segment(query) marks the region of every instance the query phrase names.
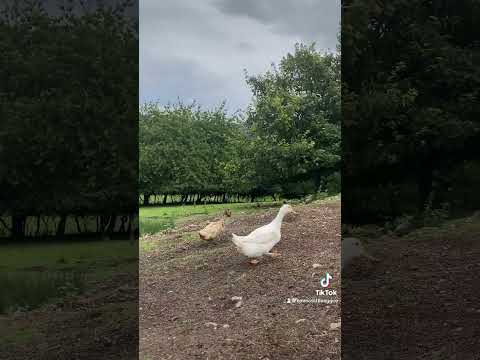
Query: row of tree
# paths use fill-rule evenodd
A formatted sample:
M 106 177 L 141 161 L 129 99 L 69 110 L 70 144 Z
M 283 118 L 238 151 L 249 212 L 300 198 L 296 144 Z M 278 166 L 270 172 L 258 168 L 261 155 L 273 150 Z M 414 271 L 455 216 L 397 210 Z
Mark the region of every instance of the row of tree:
M 1 9 L 0 22 L 1 35 L 0 78 L 0 116 L 2 124 L 0 134 L 0 219 L 12 238 L 23 238 L 27 232 L 27 218 L 48 215 L 59 216 L 56 233 L 60 237 L 64 234 L 68 217 L 72 215 L 86 216 L 92 214 L 114 217 L 126 214 L 135 215 L 137 206 L 137 153 L 138 74 L 131 69 L 138 69 L 138 42 L 136 25 L 124 13 L 126 9 L 123 3 L 115 7 L 97 6 L 92 10 L 80 9 L 77 2 L 70 2 L 52 13 L 38 1 L 10 1 Z
M 279 66 L 259 76 L 247 76 L 246 80 L 253 93 L 253 102 L 244 114 L 228 115 L 223 105 L 213 110 L 203 110 L 194 104 L 186 105 L 181 103 L 167 107 L 154 104 L 145 104 L 140 111 L 139 139 L 140 144 L 139 185 L 144 204 L 148 204 L 151 195 L 178 195 L 181 202 L 193 199 L 200 202 L 211 196 L 226 200 L 242 196 L 256 197 L 279 194 L 286 197 L 295 197 L 315 192 L 328 183 L 331 191 L 339 190 L 339 175 L 341 155 L 340 112 L 340 54 L 323 54 L 317 51 L 314 46 L 297 45 L 293 54 L 289 54 L 281 60 Z

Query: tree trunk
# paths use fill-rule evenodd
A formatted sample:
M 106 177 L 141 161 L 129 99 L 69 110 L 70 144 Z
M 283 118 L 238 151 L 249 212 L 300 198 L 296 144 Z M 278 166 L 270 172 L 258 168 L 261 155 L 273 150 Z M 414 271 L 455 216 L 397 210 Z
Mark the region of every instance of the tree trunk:
M 421 212 L 425 209 L 431 193 L 432 191 L 433 169 L 429 165 L 425 166 L 419 171 L 417 181 L 418 186 L 419 196 L 418 210 Z
M 110 217 L 110 221 L 108 225 L 107 232 L 107 233 L 111 235 L 112 234 L 115 232 L 115 228 L 117 221 L 117 215 L 111 215 Z
M 75 218 L 76 228 L 77 226 L 77 231 L 80 235 L 82 232 L 82 231 L 78 217 L 78 216 L 73 217 Z
M 36 220 L 36 229 L 35 233 L 37 237 L 40 235 L 40 229 L 41 223 L 40 219 L 41 215 L 37 215 Z
M 86 217 L 87 216 L 82 216 L 83 224 L 84 228 L 84 232 L 87 233 L 89 232 L 89 227 L 88 216 Z
M 151 194 L 144 194 L 143 200 L 143 204 L 144 206 L 148 206 L 150 203 L 150 198 Z
M 48 222 L 49 217 L 47 216 L 42 216 L 41 218 L 43 222 L 44 228 L 45 228 L 44 235 L 50 235 L 49 230 L 50 229 L 49 224 L 49 220 Z
M 135 239 L 135 231 L 134 220 L 135 218 L 133 214 L 129 214 L 128 219 L 129 220 L 128 225 L 129 238 L 132 243 Z
M 56 237 L 60 238 L 61 237 L 65 235 L 65 234 L 67 215 L 61 215 L 60 220 L 57 226 L 56 233 Z
M 126 216 L 121 216 L 121 223 L 119 228 L 119 232 L 124 233 L 128 232 L 127 231 L 125 228 L 125 224 L 127 223 L 128 219 L 128 217 Z
M 9 227 L 8 226 L 4 220 L 4 218 L 3 220 L 0 216 L 0 222 L 7 231 L 9 233 L 13 230 L 11 229 L 13 228 Z
M 15 240 L 23 240 L 25 237 L 25 232 L 26 216 L 22 215 L 16 215 L 12 216 L 12 229 L 11 234 L 12 232 L 12 238 Z
M 110 216 L 101 215 L 101 227 L 100 231 L 103 235 L 106 232 L 107 226 L 109 222 Z
M 315 189 L 319 189 L 320 186 L 322 181 L 322 172 L 319 170 L 315 170 L 317 171 L 313 171 L 312 177 L 313 177 Z M 330 173 L 332 173 L 331 171 Z

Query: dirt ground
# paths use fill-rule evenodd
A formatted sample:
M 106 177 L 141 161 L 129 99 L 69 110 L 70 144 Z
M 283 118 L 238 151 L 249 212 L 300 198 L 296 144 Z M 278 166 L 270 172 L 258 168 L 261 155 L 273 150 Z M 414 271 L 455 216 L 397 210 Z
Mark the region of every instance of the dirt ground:
M 282 226 L 282 239 L 273 249 L 282 255 L 277 258 L 263 258 L 257 266 L 249 265 L 246 258 L 238 252 L 230 239 L 232 232 L 242 236 L 272 220 L 278 209 L 267 210 L 251 215 L 234 214 L 221 237 L 209 243 L 199 240 L 197 232 L 206 222 L 185 225 L 168 233 L 147 238 L 151 245 L 140 257 L 140 359 L 265 359 L 340 359 L 341 340 L 340 329 L 340 303 L 287 303 L 288 298 L 309 299 L 316 298 L 340 300 L 340 201 L 297 206 L 295 210 L 300 214 L 287 216 Z M 334 277 L 329 289 L 337 291 L 337 297 L 317 296 L 316 290 L 322 289 L 319 282 L 327 271 Z M 239 296 L 242 300 L 231 300 Z
M 478 275 L 480 271 L 480 218 L 473 218 L 447 224 L 441 228 L 424 228 L 402 237 L 384 235 L 369 242 L 368 248 L 380 261 L 376 266 L 360 261 L 344 271 L 342 289 L 342 359 L 349 360 L 374 359 L 441 359 L 476 360 L 480 359 L 480 304 L 478 300 L 480 285 Z
M 138 330 L 137 276 L 136 272 L 130 271 L 122 273 L 119 271 L 117 275 L 106 281 L 89 284 L 87 292 L 82 295 L 63 299 L 57 303 L 53 302 L 35 310 L 0 316 L 0 359 L 19 360 L 27 359 L 32 360 L 76 360 L 99 359 L 109 360 L 118 359 L 136 359 L 138 354 Z

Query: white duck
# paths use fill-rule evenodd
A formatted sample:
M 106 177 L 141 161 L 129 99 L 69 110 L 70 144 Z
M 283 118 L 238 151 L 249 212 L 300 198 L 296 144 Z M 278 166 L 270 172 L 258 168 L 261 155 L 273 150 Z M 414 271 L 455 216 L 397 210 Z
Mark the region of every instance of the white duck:
M 379 262 L 379 260 L 368 253 L 364 248 L 361 241 L 356 238 L 346 238 L 342 240 L 341 257 L 341 266 L 342 270 L 350 263 L 352 259 L 362 256 L 374 262 Z
M 281 255 L 277 253 L 271 253 L 270 250 L 281 240 L 281 226 L 284 216 L 290 213 L 296 213 L 289 204 L 285 204 L 280 209 L 274 220 L 270 223 L 259 228 L 258 228 L 246 236 L 239 236 L 235 234 L 232 234 L 232 240 L 233 242 L 241 253 L 250 258 L 260 257 L 263 255 L 268 255 L 273 257 Z M 253 265 L 257 264 L 258 260 L 254 259 L 249 262 Z

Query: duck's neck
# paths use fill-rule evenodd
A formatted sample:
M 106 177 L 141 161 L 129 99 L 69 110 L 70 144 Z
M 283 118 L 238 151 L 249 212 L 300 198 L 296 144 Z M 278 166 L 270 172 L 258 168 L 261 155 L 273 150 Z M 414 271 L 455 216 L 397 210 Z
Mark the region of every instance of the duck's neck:
M 272 222 L 274 224 L 279 227 L 280 227 L 284 217 L 286 215 L 284 211 L 280 210 L 277 215 Z

